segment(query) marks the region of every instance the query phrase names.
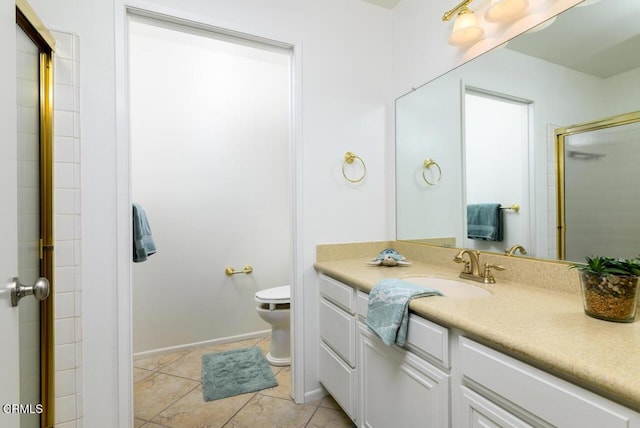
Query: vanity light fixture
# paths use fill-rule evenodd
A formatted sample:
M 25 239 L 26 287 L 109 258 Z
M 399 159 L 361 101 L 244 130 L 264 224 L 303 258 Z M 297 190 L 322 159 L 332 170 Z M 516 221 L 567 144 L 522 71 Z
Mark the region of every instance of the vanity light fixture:
M 521 16 L 526 10 L 529 4 L 528 0 L 491 0 L 491 4 L 488 9 L 485 15 L 485 19 L 490 22 L 509 22 Z
M 464 0 L 452 9 L 444 13 L 442 20 L 445 21 L 449 21 L 457 12 L 457 17 L 454 23 L 452 33 L 449 38 L 449 43 L 456 46 L 472 44 L 481 39 L 484 34 L 484 30 L 479 26 L 476 18 L 472 11 L 467 7 L 472 0 Z

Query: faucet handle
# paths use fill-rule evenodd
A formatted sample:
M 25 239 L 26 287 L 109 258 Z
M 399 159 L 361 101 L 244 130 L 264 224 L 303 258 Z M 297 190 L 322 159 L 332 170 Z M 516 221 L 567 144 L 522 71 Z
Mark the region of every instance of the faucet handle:
M 470 264 L 470 261 L 468 260 L 463 259 L 460 255 L 458 255 L 454 257 L 453 261 L 457 263 L 462 263 L 464 264 L 463 273 L 470 273 L 472 272 Z
M 505 267 L 499 265 L 495 265 L 487 263 L 485 263 L 484 266 L 484 271 L 482 276 L 484 284 L 493 284 L 496 282 L 491 272 L 491 269 L 496 269 L 494 270 L 502 271 L 506 269 Z

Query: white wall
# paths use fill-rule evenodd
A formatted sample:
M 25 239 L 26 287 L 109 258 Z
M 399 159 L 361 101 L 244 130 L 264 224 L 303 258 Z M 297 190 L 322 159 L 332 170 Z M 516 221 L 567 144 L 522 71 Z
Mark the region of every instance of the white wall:
M 315 246 L 319 243 L 387 239 L 394 236 L 386 217 L 389 211 L 385 157 L 391 144 L 393 119 L 391 93 L 391 12 L 358 0 L 331 0 L 319 2 L 310 0 L 248 1 L 218 0 L 189 2 L 164 0 L 144 3 L 148 7 L 157 8 L 221 27 L 295 44 L 301 56 L 301 98 L 299 130 L 302 163 L 297 181 L 301 197 L 302 263 L 304 284 L 297 285 L 304 294 L 304 333 L 307 358 L 304 383 L 307 393 L 319 387 L 316 374 L 317 288 L 314 268 Z M 80 36 L 82 133 L 82 184 L 84 375 L 84 399 L 85 427 L 116 427 L 129 411 L 118 397 L 131 392 L 117 383 L 127 376 L 126 364 L 118 366 L 118 335 L 126 341 L 127 323 L 118 324 L 118 303 L 127 299 L 118 293 L 118 258 L 117 225 L 127 219 L 117 217 L 117 171 L 126 171 L 127 165 L 116 165 L 116 115 L 124 107 L 116 104 L 115 74 L 116 62 L 116 37 L 121 44 L 123 35 L 115 32 L 114 16 L 121 17 L 121 5 L 110 1 L 32 0 L 32 6 L 49 27 L 76 33 Z M 343 155 L 348 149 L 365 159 L 369 173 L 365 181 L 356 187 L 345 182 L 339 171 Z
M 396 103 L 396 163 L 404 167 L 397 169 L 395 181 L 399 189 L 396 196 L 397 209 L 397 239 L 411 239 L 431 237 L 454 237 L 458 247 L 462 242 L 462 202 L 460 196 L 462 185 L 461 156 L 461 132 L 460 83 L 457 78 L 436 80 L 428 87 L 398 99 Z M 435 186 L 425 183 L 423 175 L 423 161 L 428 158 L 433 159 L 440 167 L 440 179 Z M 424 176 L 432 182 L 438 177 L 433 176 L 427 171 Z
M 80 424 L 83 414 L 83 367 L 82 348 L 83 344 L 82 307 L 81 207 L 80 146 L 80 116 L 79 95 L 80 85 L 79 38 L 72 34 L 55 31 L 56 47 L 54 63 L 54 119 L 54 205 L 55 217 L 54 234 L 56 251 L 55 256 L 55 348 L 55 383 L 56 408 L 55 413 L 56 428 L 70 428 Z
M 263 47 L 198 33 L 194 34 L 170 24 L 136 19 L 130 25 L 130 71 L 132 198 L 145 209 L 158 251 L 144 262 L 132 264 L 133 320 L 133 353 L 185 346 L 268 331 L 270 326 L 259 317 L 255 309 L 254 295 L 257 290 L 289 284 L 291 275 L 291 213 L 289 153 L 290 149 L 290 51 Z M 225 267 L 230 266 L 240 269 L 250 263 L 255 270 L 249 275 L 226 276 Z
M 640 79 L 640 68 L 626 72 L 610 78 L 605 81 L 603 95 L 604 99 L 601 103 L 602 113 L 604 117 L 640 110 L 639 102 L 640 98 L 640 85 L 637 83 Z

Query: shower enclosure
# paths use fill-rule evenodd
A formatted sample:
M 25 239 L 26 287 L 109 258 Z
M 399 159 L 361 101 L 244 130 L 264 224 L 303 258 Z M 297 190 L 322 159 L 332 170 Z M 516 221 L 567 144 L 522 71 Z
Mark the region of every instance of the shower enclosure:
M 640 177 L 640 111 L 556 130 L 557 186 L 558 205 L 557 216 L 558 259 L 583 262 L 586 256 L 602 255 L 627 258 L 637 257 L 640 246 L 640 224 L 637 220 L 640 210 L 640 188 L 638 184 Z

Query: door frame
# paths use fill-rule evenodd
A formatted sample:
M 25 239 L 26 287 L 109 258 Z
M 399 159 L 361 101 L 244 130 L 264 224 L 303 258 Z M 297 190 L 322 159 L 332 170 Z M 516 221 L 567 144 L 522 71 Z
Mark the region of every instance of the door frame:
M 50 33 L 26 0 L 16 0 L 16 23 L 25 32 L 38 48 L 40 53 L 39 57 L 40 143 L 40 257 L 40 276 L 47 278 L 50 285 L 50 293 L 48 298 L 40 302 L 40 342 L 41 362 L 40 373 L 41 377 L 40 390 L 43 412 L 41 416 L 41 428 L 54 427 L 55 417 L 55 371 L 54 298 L 55 287 L 54 280 L 53 187 L 53 69 L 52 56 L 55 49 L 55 39 Z
M 303 308 L 304 304 L 303 272 L 302 177 L 302 73 L 301 42 L 285 42 L 232 29 L 231 25 L 214 21 L 209 17 L 151 5 L 141 0 L 120 0 L 116 6 L 116 103 L 118 107 L 116 120 L 117 224 L 117 301 L 118 382 L 119 426 L 130 426 L 133 420 L 133 394 L 131 260 L 131 179 L 129 117 L 128 19 L 131 14 L 177 23 L 192 27 L 291 50 L 290 157 L 292 228 L 291 319 L 291 353 L 292 397 L 296 403 L 303 403 L 305 398 L 304 382 L 305 364 L 303 332 L 304 328 Z
M 522 201 L 503 201 L 510 204 L 516 202 L 525 206 L 520 208 L 519 214 L 522 218 L 523 225 L 522 232 L 527 242 L 526 246 L 529 251 L 537 249 L 535 226 L 536 219 L 535 210 L 535 181 L 530 175 L 530 171 L 533 171 L 535 158 L 533 144 L 533 109 L 534 101 L 516 96 L 466 84 L 467 83 L 461 80 L 460 85 L 461 113 L 461 142 L 462 164 L 463 202 L 462 207 L 463 231 L 466 230 L 467 221 L 466 214 L 467 187 L 466 172 L 466 140 L 465 136 L 466 116 L 466 98 L 468 94 L 500 101 L 513 103 L 522 106 L 526 111 L 527 125 L 525 146 L 522 152 L 521 164 L 522 168 L 522 188 L 523 196 Z M 463 232 L 463 240 L 466 235 Z

